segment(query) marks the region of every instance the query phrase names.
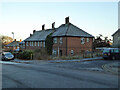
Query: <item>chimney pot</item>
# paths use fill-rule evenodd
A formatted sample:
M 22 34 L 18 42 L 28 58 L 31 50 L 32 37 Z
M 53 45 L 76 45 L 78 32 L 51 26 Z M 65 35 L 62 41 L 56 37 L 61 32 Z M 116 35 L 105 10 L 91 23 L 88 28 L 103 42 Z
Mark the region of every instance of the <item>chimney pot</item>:
M 68 24 L 69 22 L 69 16 L 65 18 L 65 24 Z
M 45 25 L 46 24 L 42 25 L 42 30 L 45 30 Z
M 29 35 L 32 36 L 32 34 Z

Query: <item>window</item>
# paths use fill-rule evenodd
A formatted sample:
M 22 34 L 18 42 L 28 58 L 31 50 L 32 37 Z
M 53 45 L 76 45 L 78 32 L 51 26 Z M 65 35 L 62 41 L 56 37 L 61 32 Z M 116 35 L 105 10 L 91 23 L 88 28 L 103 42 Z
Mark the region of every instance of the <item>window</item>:
M 84 38 L 81 38 L 81 44 L 84 44 L 85 42 Z
M 39 45 L 39 40 L 38 42 L 38 47 Z
M 40 46 L 42 47 L 42 40 L 41 43 L 40 41 L 41 45 Z
M 32 45 L 33 47 L 33 43 L 32 41 Z
M 31 43 L 30 41 L 30 45 L 31 47 Z
M 71 49 L 71 55 L 75 54 L 74 53 L 73 49 L 72 51 Z
M 60 44 L 64 43 L 62 41 L 62 37 L 60 37 Z
M 26 42 L 27 47 L 28 46 L 28 42 Z
M 36 47 L 36 43 L 35 41 L 35 45 Z
M 57 55 L 56 49 L 55 51 L 53 48 L 53 55 Z
M 87 38 L 87 42 L 89 42 L 89 38 Z
M 93 38 L 93 43 L 95 40 L 95 38 Z
M 57 38 L 54 38 L 53 41 L 55 43 L 57 43 Z
M 45 40 L 43 43 L 43 47 L 45 47 Z

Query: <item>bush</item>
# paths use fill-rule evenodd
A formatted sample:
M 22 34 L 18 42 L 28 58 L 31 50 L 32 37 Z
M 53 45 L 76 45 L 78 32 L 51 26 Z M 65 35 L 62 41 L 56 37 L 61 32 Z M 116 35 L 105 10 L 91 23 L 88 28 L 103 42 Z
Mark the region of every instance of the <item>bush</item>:
M 30 50 L 26 50 L 22 52 L 19 52 L 18 57 L 20 59 L 25 59 L 26 60 L 33 59 L 33 52 Z
M 40 48 L 42 49 L 38 49 L 34 50 L 33 59 L 42 60 L 46 60 L 50 59 L 50 58 L 45 48 Z

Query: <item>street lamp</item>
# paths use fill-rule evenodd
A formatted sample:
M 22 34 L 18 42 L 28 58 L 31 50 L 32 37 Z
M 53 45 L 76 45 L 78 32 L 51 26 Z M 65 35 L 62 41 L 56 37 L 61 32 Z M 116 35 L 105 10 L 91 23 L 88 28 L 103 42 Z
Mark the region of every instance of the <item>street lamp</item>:
M 13 36 L 13 41 L 14 39 L 14 32 L 12 32 Z

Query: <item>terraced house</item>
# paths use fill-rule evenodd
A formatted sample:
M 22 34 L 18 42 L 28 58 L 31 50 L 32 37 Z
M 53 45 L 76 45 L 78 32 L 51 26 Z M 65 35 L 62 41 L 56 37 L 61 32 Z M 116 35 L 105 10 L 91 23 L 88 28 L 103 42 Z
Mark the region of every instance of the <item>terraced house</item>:
M 93 36 L 90 34 L 84 31 L 76 26 L 69 22 L 69 17 L 66 17 L 65 20 L 65 24 L 63 24 L 57 28 L 57 30 L 53 33 L 52 37 L 53 37 L 54 44 L 53 45 L 53 55 L 61 56 L 66 55 L 64 56 L 71 55 L 77 55 L 81 53 L 79 52 L 92 51 L 92 44 L 94 36 Z
M 45 25 L 42 25 L 42 30 L 36 31 L 37 30 L 33 30 L 33 34 L 30 34 L 30 38 L 29 36 L 28 38 L 24 40 L 25 44 L 25 49 L 28 50 L 34 50 L 40 48 L 45 48 L 45 41 L 47 36 L 54 31 L 55 27 L 54 29 L 54 24 L 53 22 L 52 27 L 51 29 L 46 29 L 45 31 Z
M 24 40 L 25 42 L 25 49 L 32 50 L 34 50 L 38 48 L 45 48 L 45 41 L 47 36 L 52 33 L 52 35 L 53 41 L 50 42 L 54 42 L 52 48 L 52 54 L 56 56 L 62 56 L 73 55 L 77 55 L 81 53 L 79 52 L 92 51 L 92 44 L 94 36 L 93 36 L 90 34 L 86 32 L 69 22 L 69 17 L 66 17 L 65 20 L 65 24 L 63 24 L 57 28 L 54 27 L 54 25 L 55 23 L 52 24 L 52 28 L 50 29 L 46 29 L 46 31 L 43 24 L 42 29 L 43 30 L 35 31 L 37 30 L 33 30 L 33 34 L 31 34 L 29 35 L 31 36 Z

